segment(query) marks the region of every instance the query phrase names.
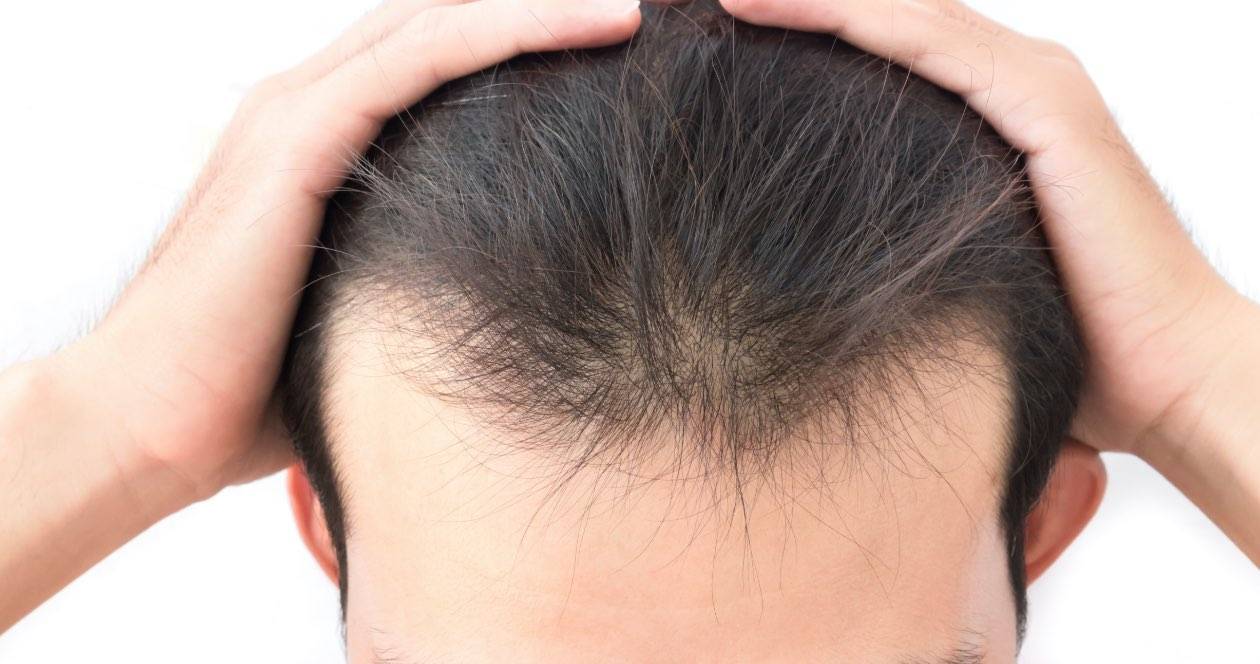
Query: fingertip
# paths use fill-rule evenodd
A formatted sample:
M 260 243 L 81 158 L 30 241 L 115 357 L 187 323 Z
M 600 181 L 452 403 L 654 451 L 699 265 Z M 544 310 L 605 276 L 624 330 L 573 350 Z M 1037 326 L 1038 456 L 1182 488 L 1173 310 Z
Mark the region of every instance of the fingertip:
M 610 19 L 614 20 L 631 18 L 639 15 L 641 8 L 641 0 L 579 0 L 575 2 L 566 0 L 560 5 L 569 8 L 575 8 L 579 11 L 588 12 L 601 19 Z
M 762 0 L 719 0 L 719 4 L 723 9 L 736 18 L 752 23 L 783 21 L 788 10 L 782 0 L 778 2 L 769 2 Z
M 566 0 L 561 2 L 544 2 L 530 10 L 543 29 L 543 39 L 551 42 L 547 44 L 532 44 L 525 50 L 550 50 L 607 46 L 626 40 L 637 30 L 641 22 L 641 0 Z
M 746 0 L 719 0 L 719 3 L 727 12 L 737 16 L 747 13 L 748 6 L 750 3 Z
M 627 26 L 637 26 L 641 18 L 642 0 L 601 0 L 591 4 L 596 6 L 604 19 L 609 20 L 623 28 Z

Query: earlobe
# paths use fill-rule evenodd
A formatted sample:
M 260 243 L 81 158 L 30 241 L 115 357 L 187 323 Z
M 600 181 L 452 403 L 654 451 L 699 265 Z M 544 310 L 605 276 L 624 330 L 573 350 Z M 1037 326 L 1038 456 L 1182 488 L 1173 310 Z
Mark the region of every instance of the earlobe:
M 317 563 L 335 585 L 340 581 L 336 553 L 327 526 L 322 508 L 308 479 L 299 464 L 294 464 L 288 469 L 287 483 L 291 506 L 301 537 Z
M 1025 527 L 1025 572 L 1027 581 L 1031 583 L 1049 568 L 1080 533 L 1097 511 L 1106 487 L 1106 471 L 1097 450 L 1073 439 L 1067 439 L 1064 444 L 1045 492 L 1028 518 Z

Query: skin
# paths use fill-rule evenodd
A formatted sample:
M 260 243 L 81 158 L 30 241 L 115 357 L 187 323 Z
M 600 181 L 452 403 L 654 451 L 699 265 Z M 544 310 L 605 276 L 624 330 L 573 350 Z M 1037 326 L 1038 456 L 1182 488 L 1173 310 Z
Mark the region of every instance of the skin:
M 702 481 L 689 453 L 696 441 L 646 440 L 658 452 L 628 466 L 586 469 L 565 485 L 556 484 L 558 458 L 551 452 L 511 449 L 514 433 L 490 429 L 477 416 L 428 395 L 381 350 L 416 341 L 370 331 L 370 321 L 347 320 L 335 327 L 329 420 L 350 523 L 347 646 L 353 662 L 393 656 L 403 661 L 810 661 L 934 662 L 961 650 L 984 652 L 993 662 L 1013 661 L 1016 648 L 1014 616 L 998 510 L 1006 462 L 1009 385 L 944 363 L 917 362 L 918 388 L 897 384 L 897 412 L 870 403 L 857 428 L 878 438 L 856 441 L 829 428 L 787 443 L 795 451 L 772 480 L 746 479 L 739 504 L 726 473 Z M 1038 529 L 1033 549 L 1074 536 L 1093 514 L 1104 485 L 1096 454 L 1078 445 L 1080 453 L 1064 464 L 1056 481 L 1071 499 L 1057 502 L 1052 519 L 1062 530 Z M 296 502 L 313 550 L 335 579 L 336 559 L 308 486 L 295 474 Z M 944 354 L 1000 373 L 1001 359 L 982 343 L 961 343 Z
M 53 356 L 8 369 L 0 377 L 0 515 L 1 630 L 11 625 L 97 561 L 158 520 L 229 486 L 277 471 L 291 462 L 271 401 L 276 375 L 327 194 L 343 179 L 350 157 L 364 149 L 386 118 L 446 81 L 525 51 L 588 47 L 621 42 L 636 30 L 640 15 L 626 4 L 571 0 L 399 0 L 383 5 L 313 59 L 261 83 L 248 97 L 158 248 L 108 316 L 92 333 Z M 903 65 L 963 97 L 1027 156 L 1044 221 L 1089 350 L 1088 386 L 1071 435 L 1093 449 L 1132 453 L 1149 462 L 1199 506 L 1254 561 L 1260 564 L 1260 453 L 1252 433 L 1260 427 L 1252 379 L 1260 369 L 1260 308 L 1233 290 L 1198 252 L 1111 117 L 1083 67 L 1063 47 L 1015 33 L 950 0 L 724 0 L 727 11 L 748 22 L 833 34 Z M 1102 483 L 1095 452 L 1071 443 L 1059 463 L 1052 490 L 1029 521 L 1028 569 L 1032 577 L 1044 570 L 1089 519 Z M 363 586 L 365 611 L 351 629 L 367 631 L 369 617 L 395 639 L 413 638 L 407 625 L 398 623 L 397 604 L 372 579 L 351 578 L 351 588 Z M 297 514 L 312 549 L 327 568 L 327 540 L 300 476 L 293 482 Z M 551 634 L 555 643 L 598 643 L 613 614 L 596 614 L 577 633 Z M 823 617 L 817 597 L 796 605 L 772 604 L 772 609 Z M 954 552 L 984 562 L 984 546 L 959 542 Z M 698 611 L 698 587 L 687 586 L 676 601 Z M 352 543 L 351 559 L 371 560 L 370 545 Z M 600 598 L 594 574 L 576 599 Z M 999 633 L 990 661 L 1010 661 Z M 964 615 L 962 593 L 949 596 L 951 615 Z M 541 568 L 536 578 L 545 593 L 553 579 Z M 354 661 L 371 661 L 359 646 Z

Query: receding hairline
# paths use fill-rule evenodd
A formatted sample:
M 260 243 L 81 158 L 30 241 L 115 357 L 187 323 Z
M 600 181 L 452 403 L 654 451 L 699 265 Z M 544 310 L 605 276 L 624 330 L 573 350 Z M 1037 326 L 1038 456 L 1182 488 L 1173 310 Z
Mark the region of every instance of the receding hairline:
M 322 379 L 329 388 L 320 414 L 334 424 L 350 413 L 338 395 L 346 372 L 364 369 L 389 379 L 389 387 L 433 399 L 474 433 L 462 443 L 478 446 L 485 455 L 537 455 L 557 470 L 557 483 L 588 473 L 616 472 L 642 479 L 681 480 L 669 473 L 685 466 L 693 479 L 730 480 L 726 457 L 705 458 L 706 447 L 723 447 L 720 431 L 701 430 L 656 414 L 655 428 L 629 431 L 588 421 L 565 421 L 553 417 L 522 423 L 514 422 L 515 412 L 474 392 L 460 394 L 434 377 L 445 370 L 440 345 L 430 345 L 408 328 L 399 308 L 349 306 L 325 328 L 327 361 Z M 851 391 L 803 416 L 797 428 L 783 430 L 780 440 L 768 441 L 778 455 L 761 465 L 747 463 L 740 482 L 792 480 L 781 473 L 784 468 L 811 478 L 849 460 L 864 463 L 869 455 L 919 453 L 902 448 L 910 426 L 940 425 L 951 400 L 964 393 L 975 407 L 996 408 L 1000 428 L 994 440 L 960 442 L 948 428 L 936 430 L 962 444 L 996 445 L 996 458 L 981 450 L 976 456 L 1007 464 L 1016 444 L 1012 370 L 983 317 L 953 317 L 939 326 L 949 337 L 871 357 L 873 369 L 864 379 L 841 386 Z M 339 425 L 328 429 L 328 445 L 333 451 L 353 443 Z M 652 455 L 635 445 L 652 445 Z M 598 443 L 598 452 L 591 454 L 591 444 Z

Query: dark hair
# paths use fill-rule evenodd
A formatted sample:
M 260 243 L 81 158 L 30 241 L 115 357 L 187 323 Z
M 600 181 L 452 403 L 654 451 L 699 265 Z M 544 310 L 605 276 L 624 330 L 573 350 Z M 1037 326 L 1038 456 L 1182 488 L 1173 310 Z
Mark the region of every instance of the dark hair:
M 1003 358 L 1010 405 L 1009 472 L 1002 510 L 1019 625 L 1024 618 L 1023 522 L 1043 490 L 1075 406 L 1082 371 L 1080 344 L 1042 234 L 1021 157 L 959 99 L 898 67 L 827 36 L 756 27 L 735 21 L 709 1 L 674 7 L 645 6 L 644 25 L 629 44 L 604 49 L 525 56 L 447 85 L 391 122 L 350 183 L 332 199 L 282 381 L 287 422 L 321 502 L 338 552 L 345 603 L 345 521 L 335 462 L 325 435 L 330 322 L 382 310 L 398 329 L 426 342 L 402 353 L 418 385 L 474 410 L 520 448 L 561 453 L 570 469 L 624 467 L 641 457 L 652 434 L 673 431 L 690 465 L 739 478 L 767 474 L 802 442 L 811 425 L 827 424 L 838 449 L 861 444 L 833 427 L 853 423 L 856 406 L 914 368 L 908 359 L 946 349 L 951 340 L 978 335 Z

